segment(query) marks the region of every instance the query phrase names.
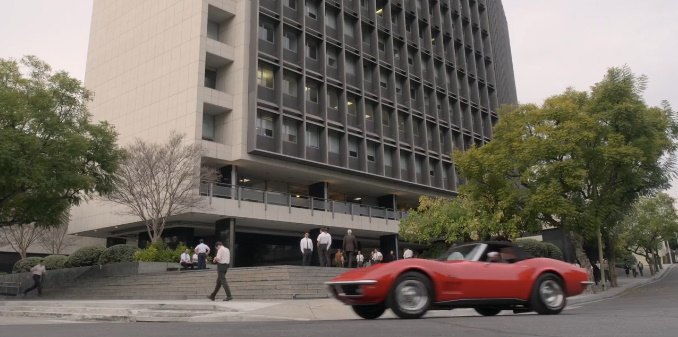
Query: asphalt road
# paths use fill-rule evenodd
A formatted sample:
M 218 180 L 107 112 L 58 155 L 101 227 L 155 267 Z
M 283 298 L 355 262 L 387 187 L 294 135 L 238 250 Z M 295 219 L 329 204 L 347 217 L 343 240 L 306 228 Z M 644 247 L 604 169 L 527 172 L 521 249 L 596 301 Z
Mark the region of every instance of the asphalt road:
M 358 319 L 354 320 L 291 322 L 195 323 L 119 323 L 16 325 L 0 327 L 0 336 L 15 337 L 29 336 L 70 337 L 91 336 L 95 337 L 150 336 L 166 337 L 177 336 L 282 336 L 298 337 L 307 336 L 332 337 L 345 336 L 349 337 L 364 336 L 384 337 L 413 336 L 472 336 L 476 337 L 493 336 L 545 336 L 550 337 L 573 336 L 599 337 L 678 336 L 678 268 L 673 268 L 660 281 L 630 290 L 618 297 L 569 307 L 560 315 L 550 316 L 541 316 L 534 314 L 509 314 L 492 317 L 473 316 L 438 318 L 427 318 L 416 320 L 382 319 L 370 321 Z

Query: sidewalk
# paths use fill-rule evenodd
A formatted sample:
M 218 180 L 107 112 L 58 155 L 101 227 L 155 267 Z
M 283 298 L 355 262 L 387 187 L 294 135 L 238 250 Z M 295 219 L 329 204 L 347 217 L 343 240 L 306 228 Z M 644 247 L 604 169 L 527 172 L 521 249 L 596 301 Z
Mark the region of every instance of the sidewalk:
M 140 300 L 98 300 L 94 301 L 74 300 L 70 301 L 58 300 L 34 300 L 13 299 L 0 302 L 0 325 L 15 324 L 73 323 L 84 321 L 133 322 L 226 322 L 249 321 L 278 321 L 339 320 L 359 319 L 351 308 L 333 299 L 281 300 L 260 301 L 250 300 L 236 300 L 227 302 L 203 300 L 172 300 L 162 301 Z M 574 306 L 618 296 L 627 290 L 662 279 L 674 265 L 666 265 L 657 275 L 633 278 L 623 275 L 618 279 L 619 287 L 594 294 L 579 295 L 568 299 L 569 306 Z M 426 317 L 452 317 L 477 315 L 473 309 L 457 309 L 448 311 L 430 311 Z M 396 318 L 391 311 L 387 310 L 383 318 Z M 503 314 L 512 314 L 508 310 Z

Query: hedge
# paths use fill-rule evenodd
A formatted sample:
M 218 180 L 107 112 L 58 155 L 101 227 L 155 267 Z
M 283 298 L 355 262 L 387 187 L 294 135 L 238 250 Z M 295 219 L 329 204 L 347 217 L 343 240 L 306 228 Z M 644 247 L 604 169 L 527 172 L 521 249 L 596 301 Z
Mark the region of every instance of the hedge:
M 134 261 L 153 262 L 179 262 L 181 254 L 188 248 L 183 244 L 179 244 L 177 248 L 173 250 L 167 247 L 162 243 L 157 244 L 152 244 L 144 249 L 136 251 L 134 255 Z
M 50 255 L 46 257 L 45 257 L 43 261 L 44 264 L 47 270 L 51 270 L 64 268 L 65 264 L 68 259 L 68 257 L 63 255 Z
M 139 249 L 133 246 L 124 244 L 118 244 L 105 249 L 101 254 L 97 263 L 101 265 L 105 264 L 119 262 L 134 262 L 134 255 Z
M 515 242 L 523 248 L 526 252 L 535 257 L 545 257 L 549 258 L 562 260 L 563 256 L 562 252 L 559 247 L 551 243 L 538 241 L 531 239 L 522 239 Z
M 77 250 L 68 257 L 67 264 L 66 262 L 67 267 L 73 267 L 90 266 L 98 264 L 99 259 L 101 254 L 104 250 L 103 248 L 94 246 L 84 247 Z
M 32 267 L 36 265 L 41 261 L 44 259 L 40 257 L 29 257 L 27 258 L 21 259 L 14 264 L 13 269 L 13 273 L 16 273 L 29 272 Z

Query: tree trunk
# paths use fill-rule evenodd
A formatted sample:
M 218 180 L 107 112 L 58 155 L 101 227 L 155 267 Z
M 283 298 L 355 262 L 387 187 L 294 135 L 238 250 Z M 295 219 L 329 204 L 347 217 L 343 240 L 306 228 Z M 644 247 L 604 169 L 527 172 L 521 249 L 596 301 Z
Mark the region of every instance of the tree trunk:
M 655 249 L 655 255 L 656 259 L 655 260 L 657 269 L 656 267 L 657 272 L 658 271 L 662 269 L 663 269 L 662 260 L 662 258 L 660 254 L 659 253 L 658 249 Z
M 582 268 L 586 270 L 589 280 L 592 281 L 594 280 L 592 264 L 591 263 L 583 248 L 583 244 L 581 239 L 577 235 L 572 232 L 569 232 L 568 236 L 572 243 L 575 249 L 575 253 L 576 259 Z M 587 287 L 584 293 L 593 293 L 593 287 Z
M 20 255 L 21 259 L 23 259 L 27 258 L 27 247 L 21 247 L 20 250 Z
M 648 264 L 649 271 L 651 276 L 653 276 L 655 273 L 653 260 L 652 253 L 648 253 L 646 256 L 646 261 Z

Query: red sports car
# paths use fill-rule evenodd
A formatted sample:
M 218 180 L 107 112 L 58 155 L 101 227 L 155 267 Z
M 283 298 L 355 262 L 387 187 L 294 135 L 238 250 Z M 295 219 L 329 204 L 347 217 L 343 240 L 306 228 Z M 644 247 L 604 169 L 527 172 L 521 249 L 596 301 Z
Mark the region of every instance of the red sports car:
M 356 314 L 365 319 L 374 319 L 380 317 L 388 307 L 400 318 L 419 318 L 429 310 L 460 308 L 474 308 L 480 315 L 493 316 L 504 310 L 512 310 L 516 313 L 534 311 L 540 314 L 559 314 L 566 305 L 566 297 L 580 294 L 591 283 L 585 270 L 562 261 L 546 258 L 534 258 L 525 253 L 519 244 L 504 242 L 479 242 L 453 246 L 438 260 L 406 259 L 347 271 L 326 283 L 334 297 L 346 304 L 351 305 Z

